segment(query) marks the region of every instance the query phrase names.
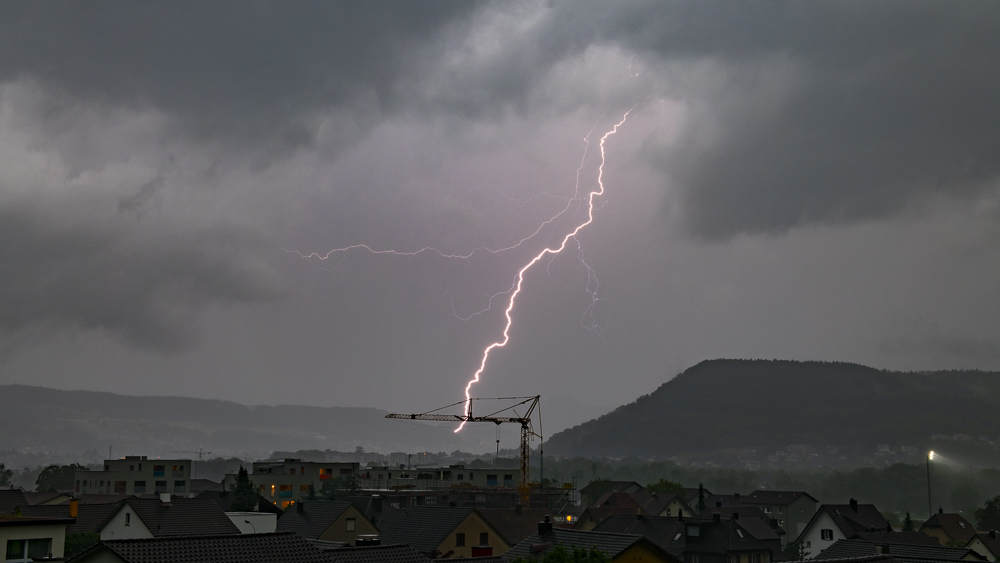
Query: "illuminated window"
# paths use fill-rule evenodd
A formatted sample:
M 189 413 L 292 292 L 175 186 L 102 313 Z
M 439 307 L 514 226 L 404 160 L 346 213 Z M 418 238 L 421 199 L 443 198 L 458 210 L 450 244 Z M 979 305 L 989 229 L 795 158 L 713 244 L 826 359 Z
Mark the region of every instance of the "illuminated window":
M 172 465 L 172 477 L 184 477 L 184 465 Z
M 287 498 L 292 496 L 292 485 L 280 485 L 279 487 L 278 496 L 281 497 Z
M 309 487 L 309 485 L 300 485 L 300 493 L 308 493 Z

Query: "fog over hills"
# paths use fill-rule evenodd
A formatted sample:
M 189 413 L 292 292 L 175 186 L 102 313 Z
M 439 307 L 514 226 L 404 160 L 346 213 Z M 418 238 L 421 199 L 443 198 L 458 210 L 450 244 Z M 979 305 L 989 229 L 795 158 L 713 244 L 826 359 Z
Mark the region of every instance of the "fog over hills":
M 790 444 L 810 444 L 820 447 L 859 448 L 871 452 L 880 444 L 925 446 L 934 434 L 986 436 L 995 441 L 1000 432 L 1000 373 L 973 371 L 892 372 L 849 363 L 748 360 L 711 360 L 693 366 L 650 393 L 603 416 L 553 435 L 546 444 L 546 454 L 570 456 L 673 456 L 681 454 L 753 447 L 772 451 Z

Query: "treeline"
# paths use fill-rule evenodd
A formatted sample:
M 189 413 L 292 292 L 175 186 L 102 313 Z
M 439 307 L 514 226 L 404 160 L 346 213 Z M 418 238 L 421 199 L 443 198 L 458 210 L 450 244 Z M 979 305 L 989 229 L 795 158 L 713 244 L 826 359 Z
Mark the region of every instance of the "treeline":
M 583 458 L 557 459 L 546 457 L 544 465 L 545 479 L 554 483 L 572 482 L 575 478 L 578 489 L 599 478 L 620 481 L 635 481 L 644 485 L 664 479 L 680 483 L 686 487 L 695 488 L 701 483 L 714 494 L 748 493 L 757 489 L 806 491 L 823 504 L 846 504 L 850 498 L 875 505 L 883 512 L 910 513 L 914 516 L 927 517 L 927 470 L 924 464 L 896 464 L 883 468 L 862 468 L 851 470 L 785 470 L 753 471 L 742 469 L 680 466 L 671 462 L 643 462 L 637 459 L 620 461 L 601 461 Z M 974 509 L 982 507 L 987 500 L 1000 494 L 1000 468 L 958 467 L 936 464 L 931 466 L 931 499 L 934 511 L 941 507 L 947 512 L 958 512 L 970 519 Z M 537 463 L 532 466 L 532 479 L 540 477 Z

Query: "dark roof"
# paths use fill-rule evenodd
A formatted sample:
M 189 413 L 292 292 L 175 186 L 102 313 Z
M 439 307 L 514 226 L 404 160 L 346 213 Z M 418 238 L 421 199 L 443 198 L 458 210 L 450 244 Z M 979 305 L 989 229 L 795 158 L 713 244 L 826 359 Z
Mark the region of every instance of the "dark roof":
M 739 496 L 735 495 L 727 495 L 718 494 L 705 497 L 705 507 L 716 507 L 720 502 L 722 507 L 737 507 L 744 506 L 744 504 Z
M 947 514 L 939 512 L 933 515 L 921 525 L 921 529 L 926 528 L 940 528 L 950 537 L 954 540 L 963 543 L 967 542 L 976 535 L 975 527 L 960 515 L 951 513 Z
M 72 524 L 74 519 L 66 518 L 46 518 L 36 517 L 16 516 L 12 514 L 0 514 L 0 527 L 31 525 Z
M 597 506 L 609 509 L 624 509 L 634 513 L 641 508 L 640 504 L 628 493 L 617 491 L 610 491 L 600 497 L 594 506 Z
M 690 553 L 717 554 L 723 554 L 731 552 L 752 552 L 765 551 L 772 552 L 771 548 L 760 541 L 742 527 L 739 521 L 727 520 L 721 520 L 717 523 L 709 520 L 699 520 L 699 524 L 702 528 L 700 540 L 696 543 L 688 541 L 685 547 L 685 552 Z M 685 520 L 686 525 L 692 524 L 691 520 Z
M 561 545 L 571 550 L 578 547 L 584 549 L 595 548 L 604 552 L 613 559 L 624 551 L 641 542 L 654 551 L 662 552 L 665 559 L 677 559 L 657 545 L 639 535 L 563 529 L 553 528 L 551 532 L 539 537 L 537 532 L 515 546 L 503 555 L 505 560 L 510 560 L 518 557 L 531 558 L 539 557 L 557 545 Z
M 867 541 L 880 543 L 941 546 L 937 539 L 922 532 L 916 531 L 911 531 L 907 532 L 858 532 L 848 539 L 861 539 Z
M 815 498 L 805 492 L 799 491 L 783 491 L 761 490 L 756 490 L 748 495 L 741 496 L 741 501 L 748 504 L 763 505 L 788 505 L 801 497 L 806 497 L 814 502 L 819 502 Z
M 201 498 L 173 498 L 168 506 L 155 499 L 143 499 L 133 497 L 125 500 L 120 506 L 129 505 L 137 516 L 156 538 L 178 536 L 187 536 L 240 534 L 240 531 L 213 500 Z M 118 507 L 109 517 L 118 512 Z
M 467 558 L 463 557 L 457 558 L 437 559 L 433 560 L 442 563 L 501 563 L 504 561 L 503 556 L 493 555 L 494 556 L 469 557 Z
M 543 521 L 546 516 L 553 516 L 553 512 L 548 509 L 520 509 L 495 508 L 493 509 L 479 509 L 480 514 L 497 530 L 510 545 L 516 545 L 538 530 L 538 523 Z
M 211 498 L 226 512 L 231 512 L 232 504 L 234 497 L 231 491 L 211 490 L 206 490 L 197 494 L 194 498 Z M 272 513 L 277 514 L 280 518 L 284 511 L 261 495 L 257 494 L 258 505 L 256 510 L 259 512 Z
M 430 563 L 431 559 L 410 546 L 401 544 L 383 545 L 339 548 L 326 552 L 340 563 Z M 482 561 L 478 557 L 477 562 Z
M 30 505 L 24 493 L 21 489 L 0 489 L 0 513 L 13 513 L 16 507 Z
M 678 558 L 683 552 L 685 543 L 684 528 L 684 520 L 672 517 L 644 516 L 640 518 L 636 515 L 612 515 L 600 523 L 593 531 L 623 534 L 640 535 Z
M 738 520 L 739 526 L 759 540 L 780 540 L 784 532 L 781 528 L 772 527 L 770 518 L 758 506 L 726 507 L 717 507 L 713 506 L 706 509 L 697 517 L 703 519 L 711 519 L 714 514 L 719 514 L 722 520 L 731 520 L 734 513 L 739 514 Z
M 640 484 L 634 481 L 611 481 L 611 491 L 614 492 L 624 491 L 626 489 L 634 489 L 638 490 L 643 488 Z M 600 481 L 592 481 L 578 491 L 582 494 L 586 494 L 592 486 L 604 483 Z
M 29 505 L 36 505 L 46 503 L 58 498 L 59 497 L 66 497 L 66 500 L 72 496 L 66 493 L 48 491 L 46 492 L 41 492 L 25 491 L 24 495 Z
M 684 493 L 682 496 L 689 505 L 697 502 L 699 490 L 698 488 L 685 488 Z M 703 487 L 702 489 L 706 498 L 706 499 L 712 495 L 711 491 Z
M 437 507 L 419 506 L 409 507 L 403 512 L 402 518 L 381 530 L 381 542 L 388 544 L 408 544 L 422 553 L 429 554 L 434 550 L 463 522 L 476 510 L 468 507 Z
M 889 523 L 873 504 L 858 504 L 853 506 L 849 505 L 821 505 L 801 534 L 800 538 L 810 529 L 817 518 L 824 513 L 828 514 L 843 534 L 849 538 L 860 532 L 884 532 L 890 530 Z
M 632 497 L 638 505 L 642 507 L 645 512 L 650 515 L 659 515 L 675 500 L 681 503 L 685 514 L 690 516 L 694 513 L 682 496 L 675 494 L 667 494 L 651 493 L 645 490 L 630 493 Z
M 889 549 L 889 554 L 894 559 L 905 562 L 914 563 L 941 561 L 956 561 L 961 560 L 973 550 L 965 548 L 951 548 L 942 546 L 898 544 L 885 544 Z M 839 540 L 813 557 L 818 560 L 839 559 L 878 555 L 878 549 L 884 545 L 882 542 L 871 542 L 858 539 L 851 539 L 847 540 Z
M 311 545 L 306 540 L 291 532 L 273 533 L 141 539 L 103 541 L 72 558 L 68 561 L 80 561 L 99 551 L 106 550 L 112 552 L 127 563 L 158 563 L 182 561 L 186 563 L 337 563 L 333 556 Z
M 223 485 L 221 482 L 217 482 L 207 479 L 190 479 L 189 484 L 189 490 L 193 493 L 197 493 L 208 490 L 213 490 L 224 491 Z
M 78 505 L 77 515 L 73 524 L 67 527 L 66 533 L 96 533 L 101 524 L 115 511 L 119 503 Z M 55 518 L 70 518 L 70 507 L 67 503 L 57 505 L 42 505 L 22 507 L 20 509 L 25 516 Z
M 95 494 L 87 493 L 78 496 L 77 499 L 80 504 L 100 504 L 117 503 L 128 498 L 126 495 L 120 494 Z M 149 495 L 149 498 L 158 498 L 158 495 Z
M 301 501 L 298 505 L 285 512 L 277 521 L 277 531 L 292 531 L 307 539 L 317 539 L 353 504 L 345 501 Z
M 391 506 L 387 497 L 382 496 L 381 511 L 376 512 L 372 496 L 349 496 L 341 499 L 342 500 L 351 502 L 360 511 L 381 531 L 385 531 L 391 524 L 403 516 L 402 511 Z

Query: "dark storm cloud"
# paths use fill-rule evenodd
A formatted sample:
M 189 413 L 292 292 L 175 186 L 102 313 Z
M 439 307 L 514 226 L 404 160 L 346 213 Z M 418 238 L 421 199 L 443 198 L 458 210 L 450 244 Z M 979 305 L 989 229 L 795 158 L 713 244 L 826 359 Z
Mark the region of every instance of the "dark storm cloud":
M 419 62 L 419 54 L 441 26 L 475 8 L 475 2 L 241 2 L 104 2 L 79 3 L 39 2 L 6 3 L 0 9 L 0 82 L 29 77 L 62 94 L 112 105 L 151 106 L 184 119 L 184 125 L 208 137 L 233 132 L 266 136 L 277 135 L 292 143 L 307 141 L 313 132 L 304 118 L 308 113 L 368 92 L 385 103 L 392 104 L 392 89 L 400 73 Z
M 279 283 L 262 256 L 273 249 L 250 232 L 220 227 L 184 229 L 141 228 L 128 219 L 82 222 L 22 205 L 13 205 L 0 210 L 0 316 L 0 335 L 9 336 L 33 327 L 76 328 L 106 331 L 140 347 L 170 351 L 186 347 L 198 339 L 197 315 L 208 305 L 269 300 L 279 295 Z

